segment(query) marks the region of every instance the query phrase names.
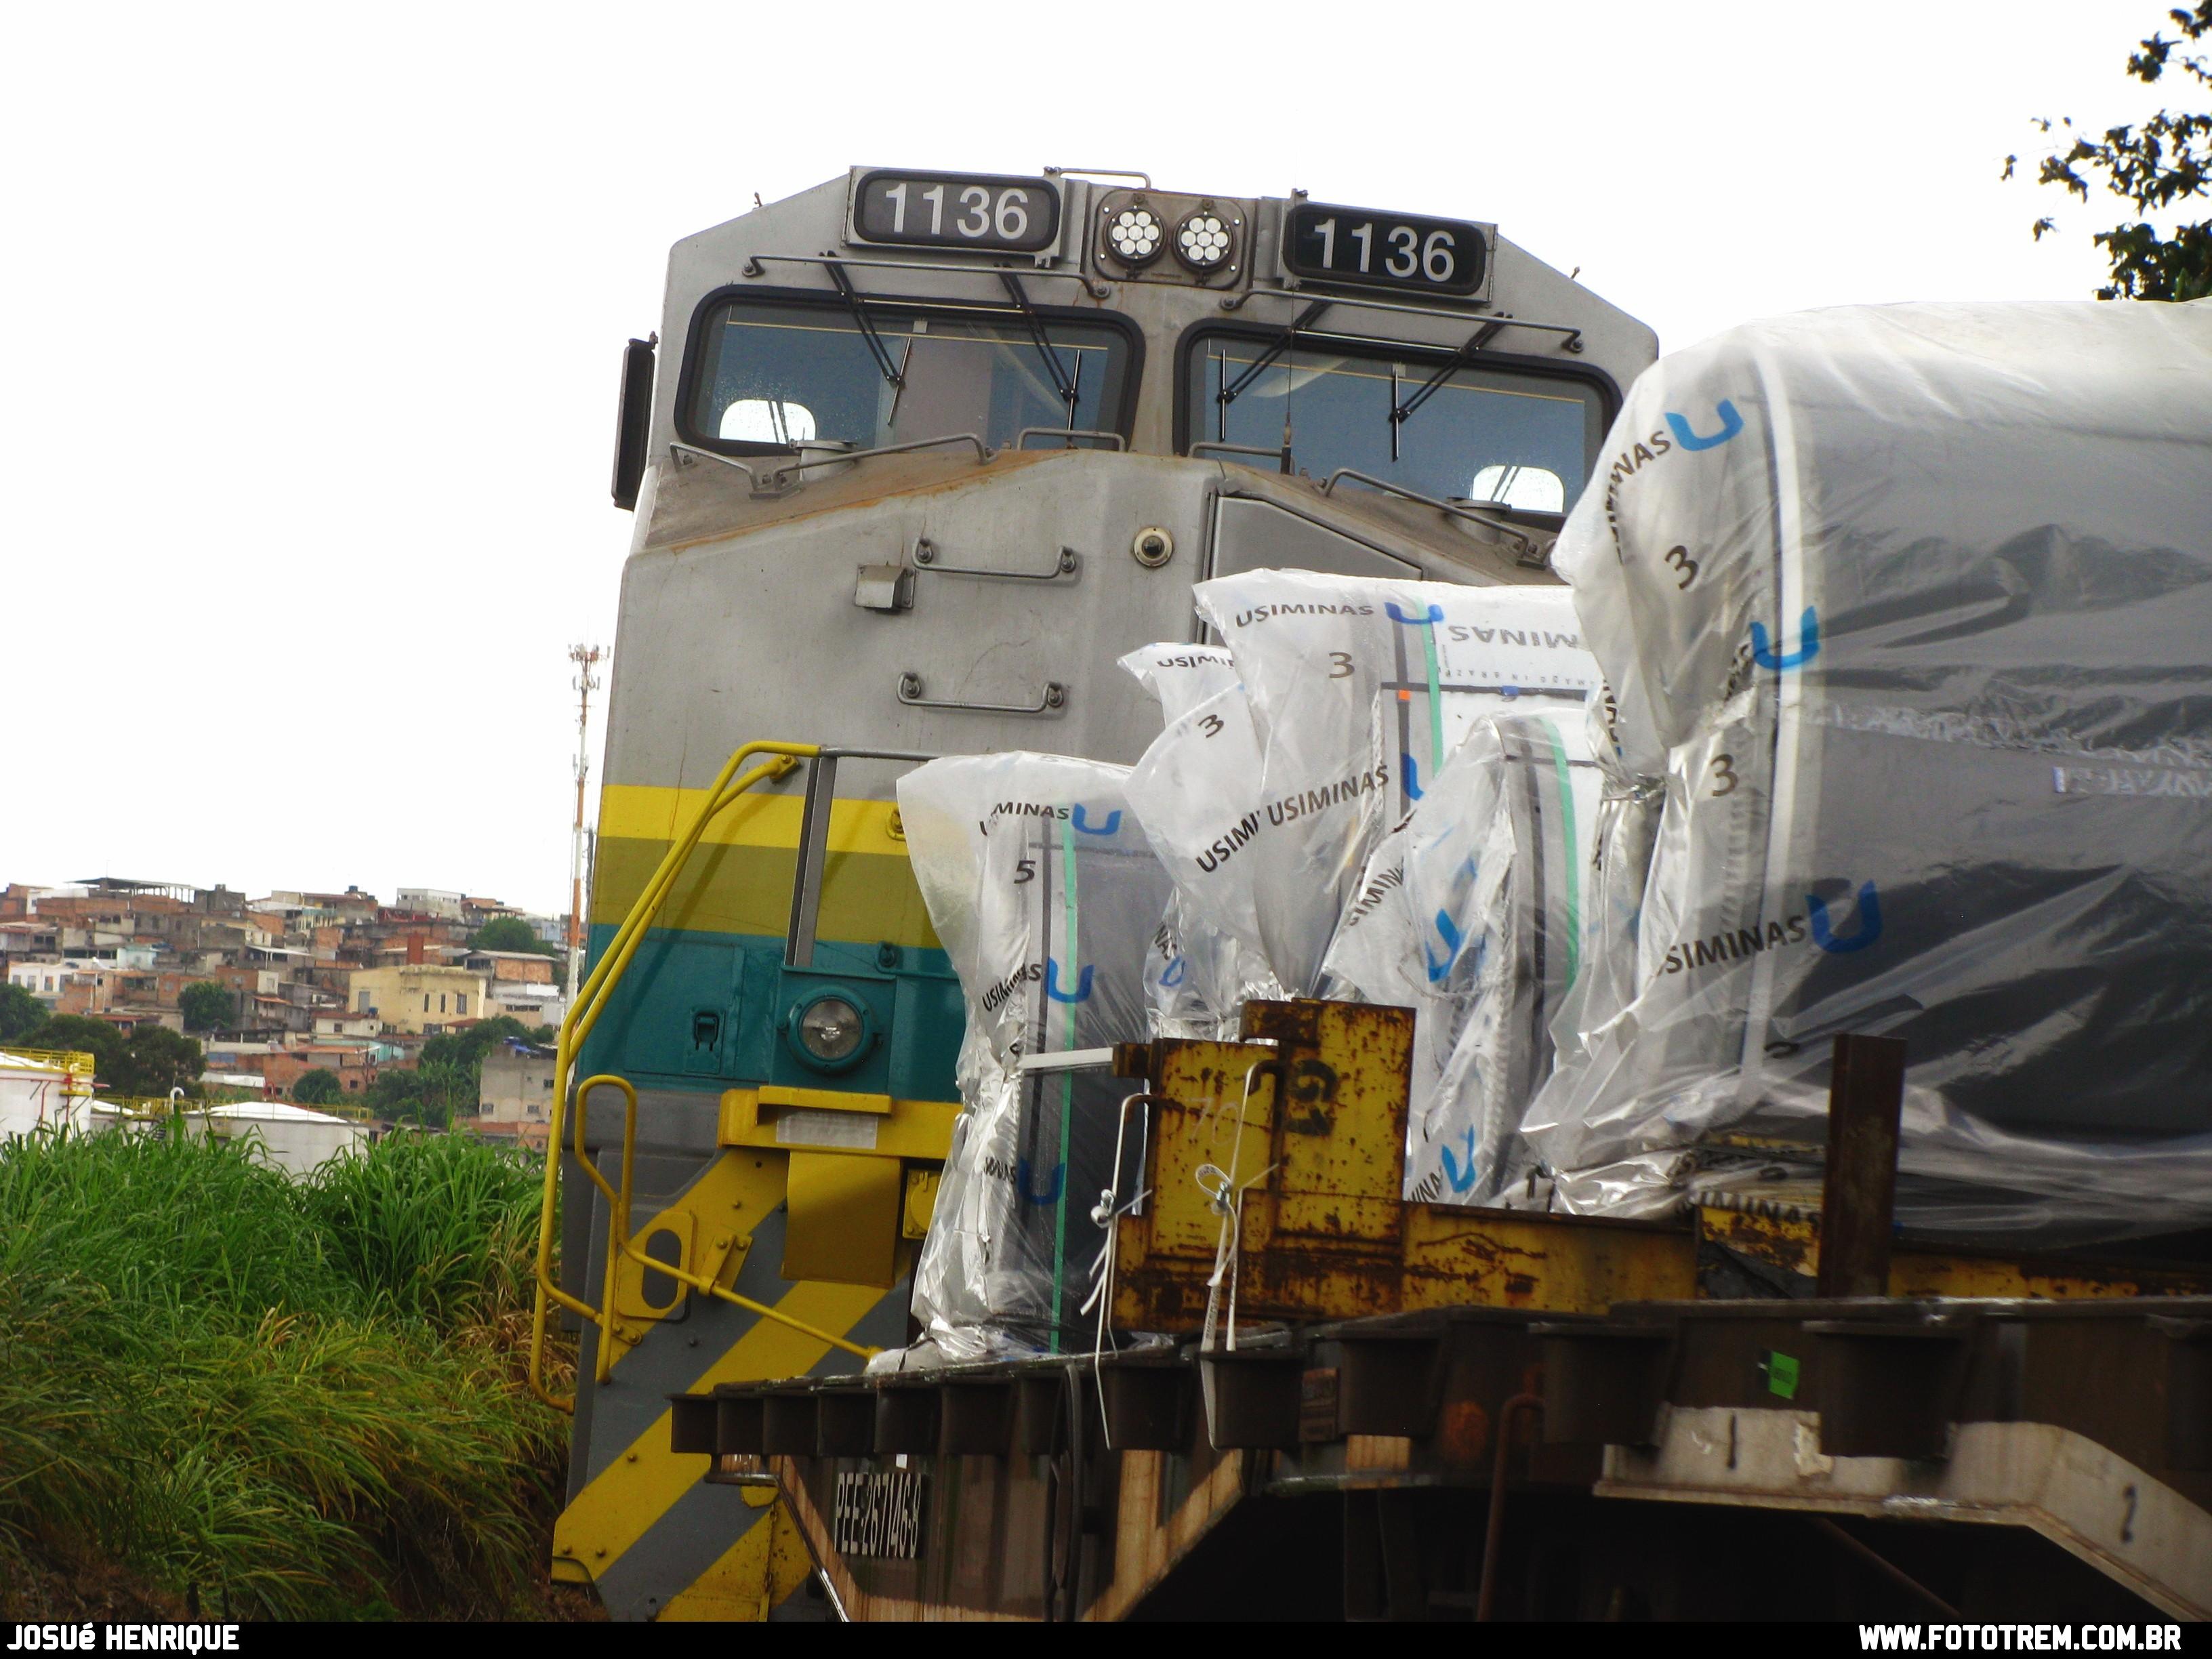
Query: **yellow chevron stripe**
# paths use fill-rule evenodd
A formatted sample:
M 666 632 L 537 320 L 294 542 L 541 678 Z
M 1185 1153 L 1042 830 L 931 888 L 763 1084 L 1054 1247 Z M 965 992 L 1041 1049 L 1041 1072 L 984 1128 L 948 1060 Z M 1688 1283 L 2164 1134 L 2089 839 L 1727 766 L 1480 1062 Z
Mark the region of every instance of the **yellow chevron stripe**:
M 747 1489 L 746 1502 L 773 1510 L 744 1534 L 695 1582 L 671 1599 L 656 1615 L 659 1622 L 760 1620 L 805 1583 L 813 1566 L 795 1521 L 772 1488 Z
M 678 1499 L 706 1475 L 711 1459 L 704 1454 L 674 1454 L 670 1449 L 672 1413 L 665 1411 L 578 1495 L 560 1516 L 555 1531 L 554 1554 L 576 1562 L 596 1577 L 638 1542 Z M 722 1382 L 805 1375 L 830 1350 L 776 1321 L 761 1320 L 721 1356 L 696 1387 L 700 1392 Z M 887 1293 L 878 1288 L 808 1282 L 797 1285 L 774 1305 L 792 1317 L 841 1334 L 849 1332 Z
M 607 1464 L 565 1510 L 556 1523 L 553 1553 L 556 1577 L 570 1576 L 564 1562 L 597 1577 L 644 1537 L 678 1500 L 706 1475 L 710 1460 L 705 1454 L 677 1455 L 670 1450 L 671 1412 L 662 1411 L 648 1428 Z M 804 1375 L 828 1354 L 829 1346 L 779 1322 L 760 1319 L 717 1358 L 696 1386 L 700 1392 L 722 1382 Z M 702 1209 L 720 1221 L 724 1206 L 752 1216 L 766 1215 L 783 1196 L 785 1160 L 727 1153 L 679 1200 L 679 1206 Z M 792 1317 L 825 1331 L 846 1334 L 887 1294 L 876 1287 L 808 1281 L 796 1285 L 774 1304 Z M 681 1328 L 656 1325 L 648 1330 L 647 1341 L 681 1340 Z M 658 1217 L 637 1234 L 647 1237 L 659 1222 Z M 613 1374 L 619 1382 L 624 1367 L 618 1358 Z

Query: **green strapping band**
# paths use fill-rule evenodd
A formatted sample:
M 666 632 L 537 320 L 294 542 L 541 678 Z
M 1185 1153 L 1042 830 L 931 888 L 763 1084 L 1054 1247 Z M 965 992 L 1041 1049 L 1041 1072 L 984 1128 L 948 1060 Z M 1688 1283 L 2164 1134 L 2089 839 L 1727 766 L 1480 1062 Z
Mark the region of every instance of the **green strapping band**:
M 1071 1153 L 1073 1073 L 1062 1072 L 1060 1080 L 1061 1097 L 1059 1145 L 1061 1174 L 1057 1205 L 1054 1264 L 1054 1310 L 1050 1343 L 1050 1352 L 1060 1352 L 1060 1333 L 1065 1296 L 1067 1207 L 1073 1167 Z M 1070 1050 L 1075 1047 L 1077 1013 L 1073 988 L 1081 984 L 1078 957 L 1078 892 L 1071 811 L 1070 817 L 1060 820 L 1064 927 L 1064 959 L 1070 988 L 1064 1042 Z
M 1431 744 L 1430 775 L 1431 781 L 1441 769 L 1443 759 L 1443 726 L 1439 685 L 1440 677 L 1433 623 L 1425 623 L 1421 629 L 1426 672 Z
M 1566 988 L 1571 988 L 1578 973 L 1580 938 L 1579 897 L 1580 872 L 1577 828 L 1569 765 L 1556 724 L 1547 718 L 1544 723 L 1551 733 L 1554 766 L 1560 797 L 1560 814 L 1565 842 L 1568 932 L 1566 945 Z

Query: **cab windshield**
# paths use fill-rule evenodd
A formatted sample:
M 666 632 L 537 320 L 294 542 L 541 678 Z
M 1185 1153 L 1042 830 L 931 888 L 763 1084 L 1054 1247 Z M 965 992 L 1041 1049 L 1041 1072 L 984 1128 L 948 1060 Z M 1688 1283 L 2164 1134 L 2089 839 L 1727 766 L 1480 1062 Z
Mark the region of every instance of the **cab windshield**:
M 1187 428 L 1194 453 L 1209 441 L 1277 453 L 1288 442 L 1294 469 L 1317 478 L 1348 467 L 1428 495 L 1554 514 L 1565 512 L 1578 494 L 1603 435 L 1605 415 L 1598 388 L 1579 380 L 1473 367 L 1456 368 L 1428 391 L 1441 360 L 1413 354 L 1292 349 L 1269 357 L 1271 342 L 1229 335 L 1201 337 L 1188 359 Z
M 1038 316 L 1043 346 L 1020 317 L 989 319 L 923 314 L 870 301 L 865 313 L 873 339 L 848 309 L 740 301 L 717 307 L 707 319 L 687 416 L 693 436 L 726 446 L 786 447 L 816 440 L 842 440 L 865 449 L 962 433 L 975 433 L 994 447 L 1012 443 L 1025 427 L 1111 431 L 1119 428 L 1129 349 L 1126 336 L 1110 325 Z

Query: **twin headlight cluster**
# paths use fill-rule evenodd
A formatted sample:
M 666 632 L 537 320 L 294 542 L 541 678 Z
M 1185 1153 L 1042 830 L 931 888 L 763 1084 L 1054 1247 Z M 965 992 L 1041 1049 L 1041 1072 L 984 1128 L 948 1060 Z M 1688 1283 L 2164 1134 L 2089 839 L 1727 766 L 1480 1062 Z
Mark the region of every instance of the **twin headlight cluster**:
M 1226 266 L 1233 256 L 1242 222 L 1240 216 L 1204 200 L 1173 218 L 1175 209 L 1164 210 L 1139 195 L 1108 206 L 1103 224 L 1103 247 L 1116 261 L 1133 270 L 1152 264 L 1164 252 L 1170 252 L 1184 268 L 1202 278 Z

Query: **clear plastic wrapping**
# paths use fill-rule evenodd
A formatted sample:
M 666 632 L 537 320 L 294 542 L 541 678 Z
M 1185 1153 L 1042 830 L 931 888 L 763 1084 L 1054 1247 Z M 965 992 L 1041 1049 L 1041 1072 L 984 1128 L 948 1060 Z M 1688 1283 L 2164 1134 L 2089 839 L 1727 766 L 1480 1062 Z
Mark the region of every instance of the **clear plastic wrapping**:
M 1735 329 L 1663 360 L 1638 380 L 1553 556 L 1615 695 L 1619 769 L 1664 800 L 1634 936 L 1613 935 L 1590 1005 L 1524 1125 L 1574 1208 L 1611 1208 L 1651 1188 L 1682 1151 L 1721 1129 L 1817 1138 L 1825 1109 L 1830 1038 L 1841 1031 L 1895 1035 L 1910 1045 L 1899 1218 L 1915 1227 L 2107 1238 L 2212 1220 L 2212 307 L 2048 305 L 1858 307 L 1796 315 Z
M 1119 665 L 1133 677 L 1160 702 L 1164 722 L 1172 723 L 1202 701 L 1241 682 L 1231 653 L 1221 647 L 1164 641 L 1130 653 L 1119 659 Z
M 1613 701 L 1607 692 L 1591 701 L 1585 735 L 1586 747 L 1599 781 L 1599 798 L 1583 873 L 1584 944 L 1579 971 L 1559 1005 L 1553 1026 L 1556 1064 L 1579 1063 L 1583 1033 L 1611 1020 L 1634 997 L 1643 903 L 1663 802 L 1663 789 L 1657 781 L 1638 776 L 1626 769 L 1613 731 Z
M 1230 1018 L 1244 1000 L 1285 995 L 1263 956 L 1262 898 L 1255 860 L 1237 856 L 1256 828 L 1262 766 L 1261 746 L 1244 688 L 1232 684 L 1174 717 L 1133 768 L 1126 785 L 1128 799 L 1176 889 L 1175 914 L 1187 976 L 1180 988 L 1194 1005 Z
M 1277 994 L 1312 994 L 1321 988 L 1324 956 L 1373 846 L 1419 796 L 1457 733 L 1483 712 L 1551 705 L 1576 713 L 1597 682 L 1593 661 L 1579 645 L 1569 596 L 1557 588 L 1391 582 L 1267 569 L 1200 583 L 1194 591 L 1200 611 L 1227 643 L 1242 683 L 1193 705 L 1170 726 L 1131 775 L 1130 798 L 1192 915 L 1222 930 L 1261 966 Z
M 900 809 L 919 885 L 961 981 L 969 1018 L 959 1073 L 963 1104 L 915 1279 L 914 1307 L 939 1352 L 951 1358 L 1057 1349 L 1073 1340 L 1104 1234 L 1092 1213 L 1103 1192 L 1116 1185 L 1113 1166 L 1122 1085 L 1098 1073 L 1023 1073 L 1022 1056 L 1106 1046 L 1147 1029 L 1147 965 L 1170 894 L 1168 882 L 1121 796 L 1126 768 L 1020 753 L 944 758 L 912 771 L 899 784 Z
M 1238 673 L 1231 653 L 1224 647 L 1166 641 L 1126 654 L 1120 663 L 1160 702 L 1166 726 L 1125 786 L 1133 804 L 1149 803 L 1163 823 L 1182 822 L 1182 801 L 1201 815 L 1190 820 L 1193 828 L 1209 822 L 1218 796 L 1233 799 L 1258 783 L 1259 750 Z M 1201 1039 L 1235 1036 L 1244 1000 L 1282 994 L 1252 949 L 1238 940 L 1256 938 L 1256 908 L 1249 890 L 1233 884 L 1188 894 L 1177 888 L 1162 921 L 1148 968 L 1148 989 L 1156 1034 Z
M 1518 1132 L 1523 1109 L 1552 1067 L 1553 1026 L 1580 974 L 1589 916 L 1584 890 L 1601 788 L 1579 714 L 1486 716 L 1453 749 L 1413 811 L 1377 846 L 1338 930 L 1325 964 L 1333 985 L 1370 1001 L 1413 1008 L 1416 1018 L 1407 1142 L 1407 1196 L 1457 1205 L 1498 1203 L 1535 1175 L 1534 1160 Z

